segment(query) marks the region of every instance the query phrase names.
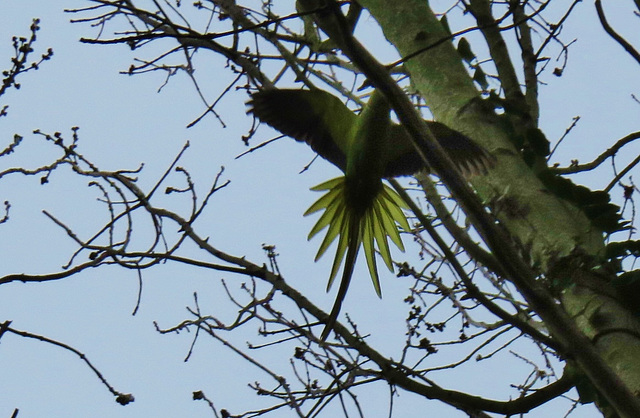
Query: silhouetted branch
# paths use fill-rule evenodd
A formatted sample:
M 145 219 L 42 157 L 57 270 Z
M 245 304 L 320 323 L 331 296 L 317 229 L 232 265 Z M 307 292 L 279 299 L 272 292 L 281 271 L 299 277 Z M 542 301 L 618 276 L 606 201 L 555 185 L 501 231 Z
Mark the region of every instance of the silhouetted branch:
M 40 335 L 20 330 L 10 327 L 11 321 L 6 321 L 2 324 L 0 324 L 0 338 L 7 333 L 11 333 L 26 338 L 34 339 L 62 348 L 73 353 L 81 359 L 94 373 L 108 390 L 115 396 L 118 403 L 125 405 L 134 401 L 133 395 L 119 392 L 109 383 L 103 375 L 89 360 L 86 355 L 75 348 L 65 343 Z
M 602 153 L 595 159 L 589 163 L 572 165 L 564 168 L 556 167 L 549 168 L 557 174 L 569 174 L 592 170 L 596 168 L 606 160 L 607 158 L 615 156 L 620 149 L 626 145 L 640 138 L 640 130 L 627 135 L 619 140 L 611 147 Z
M 608 22 L 605 15 L 602 7 L 601 0 L 596 0 L 595 3 L 596 10 L 601 24 L 605 31 L 620 45 L 624 48 L 626 52 L 640 64 L 640 53 L 628 42 L 611 27 Z

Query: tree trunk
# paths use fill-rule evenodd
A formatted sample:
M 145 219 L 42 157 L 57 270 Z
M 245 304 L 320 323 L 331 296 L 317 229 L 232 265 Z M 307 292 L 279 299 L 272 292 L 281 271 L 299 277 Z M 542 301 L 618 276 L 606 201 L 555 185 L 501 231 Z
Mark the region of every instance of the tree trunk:
M 592 273 L 603 260 L 604 234 L 594 226 L 579 208 L 549 191 L 522 158 L 509 139 L 509 133 L 494 112 L 482 103 L 477 90 L 458 53 L 449 40 L 441 41 L 449 36 L 426 2 L 421 0 L 386 1 L 378 0 L 360 0 L 382 27 L 385 36 L 395 46 L 402 57 L 412 57 L 403 64 L 411 76 L 412 84 L 425 99 L 436 119 L 468 135 L 491 151 L 499 160 L 498 167 L 488 176 L 474 182 L 475 188 L 484 202 L 491 202 L 493 212 L 521 248 L 536 270 L 551 283 L 565 283 L 560 299 L 566 311 L 593 342 L 607 363 L 634 394 L 640 394 L 640 325 L 635 317 L 620 305 L 608 283 L 615 277 L 612 273 Z M 596 260 L 588 263 L 583 260 Z

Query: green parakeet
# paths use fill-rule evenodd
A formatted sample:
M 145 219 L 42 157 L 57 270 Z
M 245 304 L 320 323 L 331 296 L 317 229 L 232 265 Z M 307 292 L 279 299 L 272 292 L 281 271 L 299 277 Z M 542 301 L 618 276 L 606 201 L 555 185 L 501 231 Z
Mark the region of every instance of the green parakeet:
M 345 265 L 338 294 L 321 338 L 325 340 L 334 325 L 347 291 L 361 244 L 364 250 L 369 271 L 376 293 L 381 297 L 381 291 L 375 256 L 375 245 L 389 270 L 394 271 L 387 238 L 404 251 L 397 225 L 408 231 L 409 226 L 402 210 L 405 205 L 400 197 L 389 187 L 382 182 L 384 178 L 413 174 L 426 168 L 403 126 L 391 122 L 389 105 L 381 93 L 374 91 L 367 104 L 357 116 L 338 98 L 322 90 L 269 89 L 254 93 L 248 103 L 249 111 L 260 120 L 286 135 L 308 144 L 315 152 L 332 163 L 344 172 L 344 176 L 329 180 L 311 189 L 327 192 L 309 208 L 305 215 L 325 210 L 309 234 L 309 239 L 328 226 L 326 235 L 319 248 L 316 261 L 322 256 L 334 240 L 339 237 L 336 253 L 327 287 L 329 291 L 346 254 Z M 438 122 L 427 121 L 429 128 L 464 175 L 486 172 L 494 164 L 494 158 L 464 135 Z

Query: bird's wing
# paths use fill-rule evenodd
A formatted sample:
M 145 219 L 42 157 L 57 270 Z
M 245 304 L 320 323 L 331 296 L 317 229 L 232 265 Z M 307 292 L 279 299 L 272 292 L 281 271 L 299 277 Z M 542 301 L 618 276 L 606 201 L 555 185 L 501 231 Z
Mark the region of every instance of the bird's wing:
M 248 103 L 250 107 L 247 113 L 252 113 L 262 121 L 280 132 L 297 140 L 308 144 L 315 152 L 335 165 L 343 171 L 346 171 L 346 157 L 352 137 L 351 131 L 355 124 L 357 117 L 351 110 L 336 97 L 321 90 L 270 89 L 254 93 Z
M 460 170 L 467 177 L 478 174 L 484 174 L 495 165 L 495 158 L 484 149 L 462 133 L 452 129 L 441 123 L 433 121 L 426 121 L 427 125 L 445 151 Z M 394 124 L 391 128 L 390 139 L 386 154 L 389 160 L 384 172 L 384 177 L 388 178 L 405 175 L 411 175 L 426 167 L 411 142 L 409 135 L 401 125 Z

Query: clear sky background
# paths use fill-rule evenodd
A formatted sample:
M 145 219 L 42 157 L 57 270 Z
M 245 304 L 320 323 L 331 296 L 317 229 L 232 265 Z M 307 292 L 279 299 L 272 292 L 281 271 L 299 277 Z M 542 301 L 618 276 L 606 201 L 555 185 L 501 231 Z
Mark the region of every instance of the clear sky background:
M 135 56 L 152 57 L 150 49 L 132 52 L 124 46 L 95 46 L 79 44 L 78 39 L 97 33 L 87 25 L 72 25 L 61 9 L 88 6 L 88 1 L 0 0 L 0 69 L 9 68 L 12 35 L 27 35 L 32 17 L 42 18 L 35 56 L 52 46 L 55 56 L 38 71 L 21 77 L 22 88 L 3 96 L 1 104 L 10 104 L 8 117 L 0 119 L 0 149 L 18 132 L 26 141 L 11 158 L 0 159 L 0 171 L 12 166 L 36 167 L 55 158 L 57 150 L 31 131 L 60 132 L 69 139 L 71 126 L 80 126 L 80 152 L 104 169 L 136 168 L 145 162 L 139 181 L 149 189 L 189 139 L 192 145 L 180 163 L 192 173 L 202 195 L 219 170 L 225 165 L 224 177 L 232 183 L 216 195 L 197 226 L 218 248 L 259 263 L 268 261 L 260 245 L 277 244 L 281 273 L 314 301 L 329 310 L 334 296 L 323 292 L 331 258 L 312 263 L 319 242 L 306 243 L 306 235 L 314 221 L 301 215 L 317 197 L 308 188 L 339 173 L 327 163 L 319 162 L 301 176 L 297 174 L 314 155 L 304 146 L 285 139 L 237 161 L 234 157 L 246 150 L 240 138 L 249 130 L 252 118 L 245 116 L 244 93 L 228 94 L 219 108 L 226 127 L 210 116 L 189 130 L 185 127 L 205 110 L 190 81 L 181 73 L 158 92 L 165 79 L 160 73 L 131 77 L 123 74 Z M 193 305 L 193 292 L 198 291 L 202 311 L 214 312 L 227 321 L 232 318 L 219 281 L 224 278 L 236 291 L 244 278 L 168 264 L 143 272 L 143 300 L 137 315 L 132 316 L 139 287 L 136 272 L 104 267 L 62 281 L 36 284 L 14 283 L 0 287 L 0 321 L 13 320 L 13 327 L 60 340 L 84 352 L 118 391 L 135 394 L 135 402 L 123 408 L 82 362 L 66 350 L 7 334 L 0 343 L 0 417 L 7 417 L 18 407 L 21 417 L 63 416 L 68 417 L 212 417 L 206 403 L 191 401 L 191 392 L 202 389 L 219 408 L 228 408 L 232 413 L 268 405 L 268 400 L 254 396 L 246 385 L 257 380 L 274 383 L 213 340 L 200 338 L 190 362 L 183 362 L 193 338 L 189 333 L 158 335 L 152 321 L 169 328 L 188 317 L 185 307 Z M 563 29 L 562 40 L 578 39 L 569 51 L 569 63 L 563 77 L 543 76 L 541 90 L 541 126 L 551 141 L 557 140 L 578 114 L 582 120 L 552 158 L 566 166 L 572 158 L 588 162 L 621 137 L 638 129 L 638 105 L 630 96 L 640 94 L 639 66 L 600 29 L 592 2 L 582 2 Z M 0 201 L 11 201 L 11 220 L 0 226 L 0 277 L 12 273 L 45 273 L 59 270 L 76 248 L 64 232 L 41 213 L 45 208 L 86 238 L 108 219 L 105 207 L 96 200 L 99 192 L 63 170 L 52 175 L 48 184 L 41 187 L 38 178 L 11 177 L 0 180 Z M 379 301 L 367 280 L 354 280 L 346 306 L 362 327 L 379 326 L 380 317 L 370 313 L 383 311 L 392 336 L 402 342 L 405 311 L 396 307 L 406 295 L 406 284 L 383 276 L 384 298 Z M 513 382 L 519 382 L 529 371 L 516 361 L 498 369 L 489 363 L 472 375 L 440 376 L 438 382 L 498 398 L 490 386 L 495 374 L 513 374 Z M 396 416 L 463 416 L 454 409 L 401 392 L 395 403 Z M 211 100 L 229 78 L 223 61 L 202 56 L 195 71 Z M 637 18 L 619 2 L 607 9 L 611 22 L 637 42 Z M 379 384 L 376 396 L 361 395 L 366 411 L 375 416 L 386 416 L 385 388 Z M 611 180 L 611 171 L 606 169 L 574 179 L 595 189 L 603 187 Z M 274 349 L 254 354 L 271 364 L 285 369 L 292 353 Z M 532 411 L 531 417 L 563 416 L 566 404 Z M 171 195 L 158 200 L 177 210 L 188 207 L 187 197 Z M 621 168 L 638 154 L 640 148 L 632 146 L 616 160 Z M 253 326 L 235 339 L 241 349 L 246 339 L 256 340 Z M 600 416 L 590 407 L 581 407 L 574 417 Z M 184 185 L 180 175 L 172 175 L 166 185 Z M 274 133 L 264 129 L 258 138 L 269 139 Z M 614 188 L 613 197 L 621 204 L 621 190 Z

